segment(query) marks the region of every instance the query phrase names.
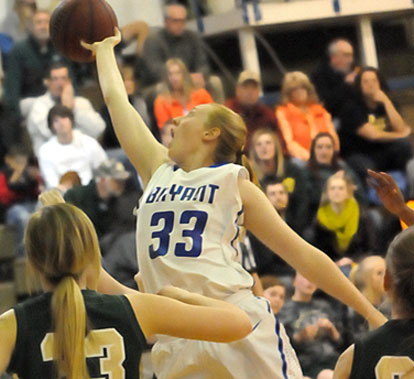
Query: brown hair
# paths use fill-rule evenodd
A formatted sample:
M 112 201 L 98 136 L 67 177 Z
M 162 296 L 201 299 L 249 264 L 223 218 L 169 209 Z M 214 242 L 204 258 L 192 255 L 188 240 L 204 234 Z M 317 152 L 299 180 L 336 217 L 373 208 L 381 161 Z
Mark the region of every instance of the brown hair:
M 414 316 L 414 283 L 413 279 L 414 273 L 414 227 L 409 227 L 397 235 L 391 243 L 386 254 L 386 266 L 391 275 L 393 293 L 396 304 L 400 309 L 399 310 Z
M 276 286 L 280 286 L 284 288 L 285 288 L 285 286 L 276 276 L 272 275 L 264 275 L 260 277 L 260 279 L 264 290 L 266 290 L 268 288 Z
M 83 297 L 77 281 L 89 266 L 94 272 L 94 279 L 98 279 L 100 267 L 100 253 L 97 236 L 92 223 L 83 211 L 70 204 L 63 203 L 45 207 L 33 214 L 26 229 L 24 241 L 30 266 L 49 283 L 54 286 L 51 305 L 54 334 L 53 348 L 58 377 L 65 377 L 69 379 L 89 377 L 86 365 L 85 350 L 86 320 L 86 312 Z
M 292 91 L 297 88 L 301 87 L 307 90 L 308 94 L 308 103 L 311 104 L 319 103 L 319 99 L 314 86 L 311 82 L 308 76 L 302 72 L 298 71 L 294 71 L 292 72 L 286 73 L 282 83 L 281 96 L 282 103 L 285 104 L 291 102 L 290 97 Z
M 168 73 L 171 67 L 175 65 L 179 67 L 181 72 L 183 76 L 183 91 L 187 99 L 190 99 L 191 93 L 194 89 L 194 85 L 191 78 L 189 71 L 185 64 L 181 59 L 177 58 L 171 58 L 165 63 L 164 78 L 160 92 L 161 94 L 165 96 L 171 101 L 172 97 L 172 88 L 168 78 Z
M 66 182 L 70 182 L 71 183 L 73 187 L 81 185 L 81 180 L 77 172 L 75 171 L 68 171 L 65 173 L 60 177 L 59 184 L 62 184 Z
M 276 133 L 272 130 L 268 128 L 260 128 L 255 131 L 252 136 L 251 142 L 250 155 L 250 161 L 252 162 L 253 168 L 259 180 L 261 180 L 265 175 L 259 166 L 259 159 L 256 153 L 255 146 L 258 139 L 261 135 L 267 134 L 271 136 L 273 140 L 275 148 L 275 153 L 274 157 L 276 169 L 276 172 L 272 174 L 282 178 L 284 175 L 284 161 L 283 150 L 279 139 Z

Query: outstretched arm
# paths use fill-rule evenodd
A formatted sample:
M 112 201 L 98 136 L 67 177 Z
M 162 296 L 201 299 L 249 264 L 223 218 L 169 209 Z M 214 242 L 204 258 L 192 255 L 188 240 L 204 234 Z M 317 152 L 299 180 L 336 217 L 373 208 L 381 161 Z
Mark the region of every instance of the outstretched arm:
M 408 225 L 414 225 L 414 211 L 405 204 L 404 198 L 397 184 L 391 175 L 383 172 L 377 172 L 372 170 L 368 170 L 368 184 L 373 188 L 374 188 L 386 209 L 398 217 Z
M 385 317 L 372 306 L 368 301 L 352 284 L 342 273 L 336 265 L 328 256 L 305 241 L 290 228 L 280 217 L 263 193 L 254 185 L 245 179 L 240 179 L 239 186 L 245 211 L 245 226 L 272 250 L 308 279 L 324 291 L 333 296 L 354 309 L 368 320 L 372 326 L 379 326 L 386 321 Z
M 138 113 L 129 102 L 123 81 L 116 62 L 114 51 L 114 47 L 120 40 L 121 36 L 119 30 L 116 28 L 116 36 L 107 38 L 103 41 L 90 44 L 82 42 L 83 47 L 95 52 L 100 86 L 104 97 L 105 102 L 108 107 L 112 122 L 117 136 L 122 147 L 138 172 L 143 182 L 145 187 L 152 175 L 160 165 L 168 160 L 168 153 L 166 148 L 156 140 Z
M 11 357 L 15 346 L 17 334 L 17 324 L 15 314 L 13 310 L 9 310 L 0 316 L 0 375 L 5 372 L 10 362 Z
M 143 294 L 127 295 L 130 301 L 144 334 L 147 338 L 155 334 L 164 334 L 183 338 L 204 340 L 218 342 L 230 342 L 243 338 L 252 331 L 252 324 L 247 314 L 237 307 L 229 303 L 189 292 L 172 286 L 168 286 L 161 289 L 159 295 Z
M 334 374 L 334 379 L 349 379 L 351 373 L 353 361 L 354 349 L 354 345 L 352 345 L 344 351 L 339 358 L 336 364 Z

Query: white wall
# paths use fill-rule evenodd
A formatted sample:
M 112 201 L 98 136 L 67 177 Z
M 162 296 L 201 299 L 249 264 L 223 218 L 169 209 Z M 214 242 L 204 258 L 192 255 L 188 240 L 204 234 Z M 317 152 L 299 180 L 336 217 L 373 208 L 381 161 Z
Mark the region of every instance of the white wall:
M 160 26 L 163 24 L 162 7 L 162 0 L 107 0 L 109 4 L 113 7 L 118 19 L 118 23 L 122 26 L 130 22 L 138 20 L 142 20 L 147 22 L 151 26 Z
M 137 20 L 144 20 L 151 26 L 160 26 L 163 24 L 162 7 L 162 0 L 107 0 L 108 2 L 113 8 L 117 16 L 120 27 L 130 22 Z M 12 7 L 14 0 L 0 0 L 0 22 L 5 16 L 7 11 Z M 55 0 L 37 0 L 37 3 L 40 8 L 49 8 L 49 5 Z

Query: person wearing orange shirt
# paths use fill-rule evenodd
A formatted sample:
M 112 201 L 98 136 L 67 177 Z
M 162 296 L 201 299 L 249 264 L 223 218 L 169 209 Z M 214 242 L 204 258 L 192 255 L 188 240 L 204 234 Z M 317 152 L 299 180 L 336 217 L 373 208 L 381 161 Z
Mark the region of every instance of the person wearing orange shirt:
M 339 151 L 339 139 L 330 115 L 326 110 L 319 102 L 314 86 L 303 72 L 291 72 L 286 74 L 283 82 L 281 94 L 283 103 L 276 108 L 276 116 L 282 133 L 287 145 L 288 154 L 292 157 L 305 162 L 309 160 L 312 140 L 319 132 L 328 132 L 333 136 L 335 144 L 335 150 Z
M 165 66 L 166 73 L 160 94 L 156 98 L 154 104 L 154 112 L 158 126 L 161 130 L 168 120 L 185 115 L 193 108 L 198 105 L 210 103 L 214 102 L 208 91 L 203 88 L 196 89 L 194 86 L 187 68 L 183 62 L 178 58 L 168 59 Z

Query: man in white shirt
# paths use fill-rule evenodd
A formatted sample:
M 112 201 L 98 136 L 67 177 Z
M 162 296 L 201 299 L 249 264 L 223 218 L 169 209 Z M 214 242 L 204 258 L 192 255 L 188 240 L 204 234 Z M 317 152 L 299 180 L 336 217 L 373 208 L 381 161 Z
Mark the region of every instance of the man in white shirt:
M 74 127 L 93 138 L 98 138 L 105 128 L 105 123 L 99 113 L 94 110 L 90 101 L 86 98 L 74 95 L 74 90 L 70 79 L 68 66 L 63 63 L 54 63 L 49 70 L 49 77 L 45 80 L 48 90 L 45 94 L 37 98 L 34 102 L 28 117 L 27 126 L 32 142 L 34 153 L 38 156 L 40 146 L 49 139 L 52 135 L 51 131 L 48 126 L 47 118 L 50 110 L 55 104 L 61 104 L 73 111 L 74 117 Z
M 60 177 L 68 171 L 74 171 L 78 173 L 82 184 L 87 184 L 93 178 L 93 172 L 107 157 L 106 153 L 95 139 L 86 135 L 79 130 L 73 130 L 74 114 L 68 107 L 61 105 L 55 105 L 50 111 L 47 118 L 47 124 L 50 131 L 56 134 L 40 147 L 38 156 L 39 162 L 40 172 L 45 184 L 45 188 L 52 188 L 58 185 Z

